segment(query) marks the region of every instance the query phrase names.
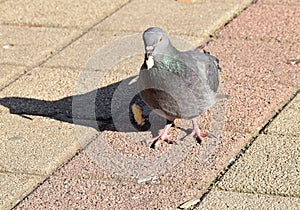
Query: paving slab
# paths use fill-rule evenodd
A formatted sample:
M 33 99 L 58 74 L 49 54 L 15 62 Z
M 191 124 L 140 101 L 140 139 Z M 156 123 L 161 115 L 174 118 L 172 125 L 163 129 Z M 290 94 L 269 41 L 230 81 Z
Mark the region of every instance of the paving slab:
M 239 16 L 239 18 L 234 19 L 229 26 L 225 29 L 216 34 L 217 36 L 228 37 L 232 37 L 244 39 L 257 39 L 268 40 L 272 39 L 277 40 L 280 42 L 298 42 L 299 44 L 300 38 L 299 34 L 300 28 L 300 11 L 299 4 L 292 5 L 278 4 L 264 4 L 260 1 L 257 1 L 261 3 L 254 4 L 250 7 Z M 292 1 L 295 2 L 300 2 L 298 1 Z M 276 24 L 272 23 L 276 22 Z
M 39 187 L 39 194 L 34 197 L 30 195 L 28 198 L 14 209 L 43 209 L 47 208 L 52 209 L 58 209 L 62 208 L 73 209 L 110 209 L 108 208 L 117 209 L 149 209 L 149 205 L 154 208 L 175 209 L 174 205 L 179 201 L 174 198 L 183 197 L 190 194 L 189 190 L 183 187 L 179 189 L 168 186 L 151 184 L 147 185 L 136 185 L 129 182 L 117 182 L 105 181 L 97 179 L 86 180 L 85 178 L 56 177 L 52 177 L 43 184 L 43 185 Z M 166 194 L 175 196 L 165 196 Z M 164 200 L 160 200 L 163 196 Z
M 283 44 L 275 42 L 267 42 L 252 40 L 248 41 L 223 38 L 213 40 L 213 41 L 203 48 L 219 58 L 222 71 L 220 74 L 223 93 L 229 96 L 226 102 L 227 116 L 227 126 L 226 130 L 232 129 L 242 131 L 253 132 L 257 131 L 260 127 L 278 111 L 289 98 L 292 93 L 296 90 L 300 83 L 300 75 L 298 69 L 298 65 L 291 65 L 286 63 L 286 56 L 293 55 L 297 55 L 300 49 L 300 45 L 296 44 Z M 266 57 L 273 62 L 265 62 Z
M 202 210 L 211 209 L 249 209 L 254 210 L 269 209 L 280 210 L 285 209 L 292 210 L 300 208 L 300 197 L 287 197 L 270 195 L 260 194 L 254 194 L 234 192 L 222 191 L 216 190 L 212 190 L 205 199 L 196 209 L 204 209 Z
M 260 135 L 245 153 L 232 167 L 224 176 L 218 186 L 218 188 L 229 191 L 245 192 L 250 193 L 273 194 L 287 196 L 299 196 L 300 189 L 299 172 L 299 157 L 300 159 L 299 137 L 276 135 Z
M 1 187 L 0 196 L 0 207 L 2 210 L 11 209 L 15 204 L 23 199 L 24 194 L 28 194 L 29 193 L 40 183 L 46 178 L 42 176 L 33 175 L 21 174 L 14 174 L 10 173 L 0 172 L 0 189 Z
M 24 27 L 4 25 L 0 25 L 0 55 L 2 64 L 8 64 L 24 66 L 31 66 L 36 65 L 45 60 L 50 56 L 52 56 L 58 50 L 70 42 L 70 41 L 81 33 L 81 31 L 70 29 L 47 28 L 41 27 Z
M 288 105 L 272 123 L 266 130 L 265 133 L 270 134 L 286 135 L 297 136 L 295 137 L 300 136 L 299 134 L 300 126 L 300 94 L 298 94 L 294 100 Z
M 22 66 L 8 65 L 1 65 L 0 63 L 0 89 L 12 82 L 16 79 L 21 75 L 25 73 L 26 71 L 26 67 Z
M 23 117 L 16 115 L 12 115 L 1 109 L 1 119 L 0 126 L 2 131 L 1 134 L 1 146 L 0 153 L 1 157 L 5 157 L 0 160 L 1 169 L 12 172 L 18 172 L 40 174 L 45 175 L 49 174 L 64 162 L 74 155 L 81 146 L 76 136 L 72 125 L 67 123 L 63 123 L 53 120 L 46 119 L 43 117 Z
M 223 1 L 204 1 L 192 3 L 182 2 L 170 0 L 166 1 L 161 1 L 155 0 L 150 2 L 145 0 L 136 0 L 126 5 L 108 19 L 104 20 L 97 28 L 99 30 L 124 31 L 132 31 L 141 32 L 145 30 L 147 27 L 158 26 L 172 34 L 192 36 L 207 36 L 232 18 L 252 2 L 251 0 L 245 0 L 237 2 L 235 1 L 227 1 L 226 3 Z
M 48 27 L 58 27 L 77 28 L 84 29 L 92 26 L 103 19 L 108 16 L 120 7 L 128 2 L 128 0 L 115 0 L 111 1 L 107 0 L 103 1 L 95 1 L 91 0 L 87 1 L 83 4 L 80 0 L 73 0 L 63 1 L 55 0 L 50 2 L 46 0 L 36 0 L 32 1 L 28 0 L 23 1 L 21 0 L 15 1 L 7 1 L 2 3 L 0 11 L 0 24 L 6 24 L 25 25 L 35 27 L 45 26 Z
M 42 100 L 56 100 L 74 94 L 74 87 L 79 74 L 80 74 L 80 70 L 71 69 L 67 68 L 52 68 L 36 67 L 29 72 L 22 76 L 19 80 L 5 88 L 0 93 L 1 98 L 12 96 L 18 97 L 31 98 Z
M 252 77 L 256 77 L 256 83 L 259 85 L 264 85 L 260 83 L 271 83 L 273 82 L 278 85 L 283 85 L 287 87 L 294 87 L 298 89 L 300 82 L 299 64 L 293 64 L 289 61 L 295 58 L 299 55 L 300 45 L 299 43 L 282 43 L 275 41 L 247 40 L 242 40 L 230 39 L 226 37 L 215 39 L 206 46 L 205 50 L 209 51 L 220 59 L 220 64 L 223 70 L 220 75 L 224 81 L 232 81 L 236 78 L 245 80 Z M 273 87 L 277 90 L 281 88 Z M 232 24 L 230 23 L 228 27 Z

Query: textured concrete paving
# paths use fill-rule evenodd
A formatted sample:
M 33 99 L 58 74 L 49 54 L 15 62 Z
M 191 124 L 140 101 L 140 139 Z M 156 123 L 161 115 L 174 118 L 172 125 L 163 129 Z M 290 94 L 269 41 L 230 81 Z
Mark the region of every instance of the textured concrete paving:
M 140 0 L 126 1 L 100 1 L 81 4 L 80 1 L 50 2 L 37 0 L 32 2 L 22 1 L 0 1 L 0 8 L 5 11 L 0 14 L 1 71 L 4 76 L 0 84 L 0 111 L 1 145 L 0 150 L 1 182 L 0 209 L 9 209 L 15 205 L 47 177 L 46 181 L 21 202 L 15 209 L 103 209 L 107 208 L 124 209 L 174 209 L 184 202 L 194 198 L 200 198 L 216 175 L 249 140 L 287 101 L 299 86 L 299 64 L 292 61 L 299 58 L 299 46 L 297 17 L 298 5 L 297 1 L 282 1 L 262 0 L 252 5 L 224 28 L 215 33 L 216 30 L 249 5 L 251 1 L 196 0 L 191 3 L 172 1 L 144 1 Z M 140 35 L 125 43 L 141 50 L 134 56 L 128 57 L 114 66 L 104 76 L 98 67 L 105 58 L 117 59 L 110 43 L 117 43 L 119 39 L 138 33 L 153 25 L 161 26 L 172 36 L 188 40 L 194 47 L 204 43 L 212 33 L 214 39 L 204 48 L 221 59 L 222 73 L 221 92 L 230 96 L 227 100 L 221 100 L 221 108 L 214 111 L 222 115 L 213 126 L 206 118 L 208 114 L 199 119 L 203 127 L 222 131 L 218 141 L 204 141 L 201 146 L 193 140 L 178 141 L 179 146 L 165 144 L 157 150 L 151 149 L 140 141 L 151 137 L 151 132 L 115 132 L 109 121 L 112 94 L 120 84 L 130 88 L 136 84 L 131 76 L 137 72 L 142 61 L 142 41 Z M 151 160 L 155 157 L 161 158 L 170 151 L 176 151 L 184 157 L 163 173 L 156 176 L 137 178 L 130 177 L 130 166 L 123 165 L 123 173 L 111 172 L 118 169 L 109 168 L 112 164 L 101 163 L 100 155 L 104 144 L 118 153 L 110 161 L 117 161 L 119 157 L 129 160 L 136 159 Z M 224 183 L 222 190 L 220 186 L 212 191 L 204 200 L 204 205 L 210 208 L 214 203 L 209 200 L 210 196 L 239 199 L 257 202 L 264 206 L 270 205 L 261 203 L 262 199 L 275 200 L 270 195 L 256 195 L 245 198 L 248 194 L 228 196 L 230 183 Z M 276 138 L 280 136 L 281 129 L 289 132 L 294 129 L 286 120 L 286 124 L 273 122 L 264 135 Z M 297 188 L 290 186 L 288 196 L 295 196 L 289 199 L 279 198 L 278 208 L 297 200 Z M 282 146 L 283 152 L 287 152 L 297 136 L 293 135 L 291 139 L 286 137 L 289 143 L 282 145 L 278 142 L 278 147 Z M 55 171 L 91 140 L 95 140 L 86 149 L 80 152 L 67 164 Z M 244 181 L 239 184 L 246 189 L 254 191 L 256 186 Z M 95 109 L 95 103 L 98 108 L 95 113 L 87 112 L 76 112 L 77 108 Z M 171 136 L 175 139 L 185 132 L 173 128 Z M 271 188 L 266 181 L 264 186 L 273 194 L 280 191 L 276 188 Z M 287 189 L 289 183 L 293 183 L 292 177 L 286 184 L 281 179 L 277 182 Z M 126 46 L 119 45 L 119 53 L 126 53 Z M 289 170 L 281 159 L 280 168 Z M 176 155 L 165 160 L 172 163 Z M 96 55 L 101 59 L 88 60 Z M 185 123 L 178 121 L 179 126 L 185 127 Z M 260 30 L 252 30 L 259 23 Z M 289 114 L 282 116 L 283 120 L 289 118 Z M 283 31 L 285 36 L 275 32 Z M 272 173 L 266 178 L 273 179 Z M 273 170 L 271 165 L 266 172 Z M 244 164 L 253 164 L 246 160 Z M 237 203 L 234 199 L 228 203 Z M 73 102 L 80 102 L 75 107 Z M 108 50 L 102 53 L 101 48 Z M 92 118 L 96 116 L 98 123 Z
M 37 65 L 45 60 L 69 42 L 79 34 L 82 32 L 77 30 L 72 29 L 58 28 L 34 27 L 21 26 L 9 25 L 0 25 L 0 47 L 1 64 L 9 64 L 25 66 L 29 66 Z M 6 14 L 4 11 L 2 14 Z
M 68 1 L 63 1 L 55 0 L 50 2 L 46 0 L 37 0 L 33 1 L 29 0 L 20 0 L 16 1 L 6 1 L 1 4 L 0 15 L 0 23 L 5 25 L 9 24 L 33 27 L 52 27 L 75 28 L 83 29 L 90 27 L 108 16 L 117 9 L 128 2 L 127 0 L 118 0 L 108 1 L 110 0 L 95 1 L 91 0 L 87 1 L 83 4 L 80 0 Z
M 146 30 L 144 29 L 155 25 L 159 25 L 171 34 L 175 34 L 193 36 L 199 37 L 206 36 L 206 37 L 215 30 L 223 25 L 235 15 L 244 8 L 244 6 L 252 1 L 242 1 L 238 2 L 229 0 L 225 5 L 223 1 L 196 1 L 192 4 L 170 0 L 164 1 L 155 0 L 150 2 L 145 0 L 136 0 L 122 8 L 119 12 L 114 14 L 109 18 L 103 21 L 97 28 L 97 30 L 126 31 L 136 31 L 140 32 Z
M 269 209 L 280 210 L 284 209 L 293 210 L 299 209 L 300 205 L 300 201 L 299 197 L 287 197 L 275 195 L 261 194 L 242 193 L 229 191 L 224 191 L 214 190 L 209 193 L 206 199 L 204 199 L 200 206 L 196 209 L 248 209 L 254 210 Z
M 8 65 L 0 65 L 0 70 L 1 68 L 0 75 L 0 86 L 1 90 L 4 86 L 8 85 L 16 79 L 21 75 L 25 73 L 26 71 L 26 67 L 22 66 Z
M 300 190 L 299 169 L 299 136 L 294 137 L 290 136 L 274 135 L 261 135 L 251 147 L 251 149 L 247 150 L 244 157 L 237 162 L 223 178 L 221 183 L 217 186 L 225 190 L 243 192 L 280 195 L 289 196 L 297 196 Z

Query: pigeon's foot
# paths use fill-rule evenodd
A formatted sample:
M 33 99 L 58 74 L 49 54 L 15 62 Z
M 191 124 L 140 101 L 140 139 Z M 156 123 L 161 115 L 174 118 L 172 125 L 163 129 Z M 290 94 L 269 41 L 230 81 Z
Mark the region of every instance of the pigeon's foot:
M 192 131 L 191 136 L 195 136 L 198 141 L 200 141 L 203 139 L 201 138 L 210 137 L 214 137 L 213 135 L 205 131 L 200 131 L 200 129 L 198 128 L 194 128 L 193 133 Z
M 165 141 L 170 144 L 174 142 L 167 137 L 169 137 L 168 132 L 172 125 L 173 124 L 167 124 L 164 128 L 161 134 L 155 138 L 151 140 L 154 142 L 151 144 L 151 148 L 155 149 L 158 145 L 164 141 Z
M 193 133 L 192 131 L 191 136 L 195 136 L 198 141 L 200 141 L 203 139 L 201 138 L 210 137 L 208 138 L 216 137 L 214 135 L 210 133 L 205 131 L 201 131 L 198 125 L 197 120 L 198 119 L 194 119 L 192 120 L 193 128 Z

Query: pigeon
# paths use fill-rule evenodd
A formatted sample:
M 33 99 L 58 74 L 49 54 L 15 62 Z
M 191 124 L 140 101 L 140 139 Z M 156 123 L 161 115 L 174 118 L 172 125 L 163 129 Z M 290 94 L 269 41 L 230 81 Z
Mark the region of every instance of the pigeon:
M 219 84 L 219 73 L 221 70 L 218 59 L 207 52 L 198 50 L 180 51 L 173 46 L 166 33 L 161 28 L 155 27 L 151 27 L 144 31 L 143 38 L 145 49 L 145 55 L 144 62 L 140 70 L 138 83 L 140 95 L 143 101 L 157 114 L 167 119 L 167 122 L 163 130 L 153 141 L 151 147 L 154 148 L 162 142 L 165 141 L 169 143 L 173 143 L 168 134 L 169 129 L 171 128 L 175 119 L 187 119 L 192 121 L 193 129 L 191 135 L 200 140 L 205 137 L 212 137 L 213 135 L 205 131 L 201 131 L 198 125 L 197 118 L 199 116 L 216 102 L 216 94 Z

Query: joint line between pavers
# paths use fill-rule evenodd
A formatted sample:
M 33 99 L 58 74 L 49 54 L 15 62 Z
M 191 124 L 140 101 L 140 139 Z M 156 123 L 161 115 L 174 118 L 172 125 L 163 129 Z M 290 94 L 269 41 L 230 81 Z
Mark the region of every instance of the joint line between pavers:
M 223 188 L 219 188 L 219 187 L 216 189 L 217 191 L 230 192 L 242 194 L 257 195 L 263 195 L 274 196 L 278 197 L 278 196 L 282 197 L 295 198 L 299 198 L 299 195 L 296 194 L 296 195 L 293 194 L 289 195 L 281 193 L 275 193 L 269 192 L 271 193 L 265 193 L 257 191 L 245 191 L 231 190 L 227 190 Z
M 50 179 L 50 175 L 48 175 L 45 179 L 37 184 L 31 192 L 30 192 L 24 197 L 17 202 L 12 208 L 13 209 L 14 209 L 29 196 L 32 194 L 42 185 L 48 180 Z
M 50 176 L 46 174 L 30 173 L 22 171 L 12 171 L 4 170 L 0 170 L 0 173 L 6 174 L 21 175 L 36 176 L 41 177 L 45 177 Z

